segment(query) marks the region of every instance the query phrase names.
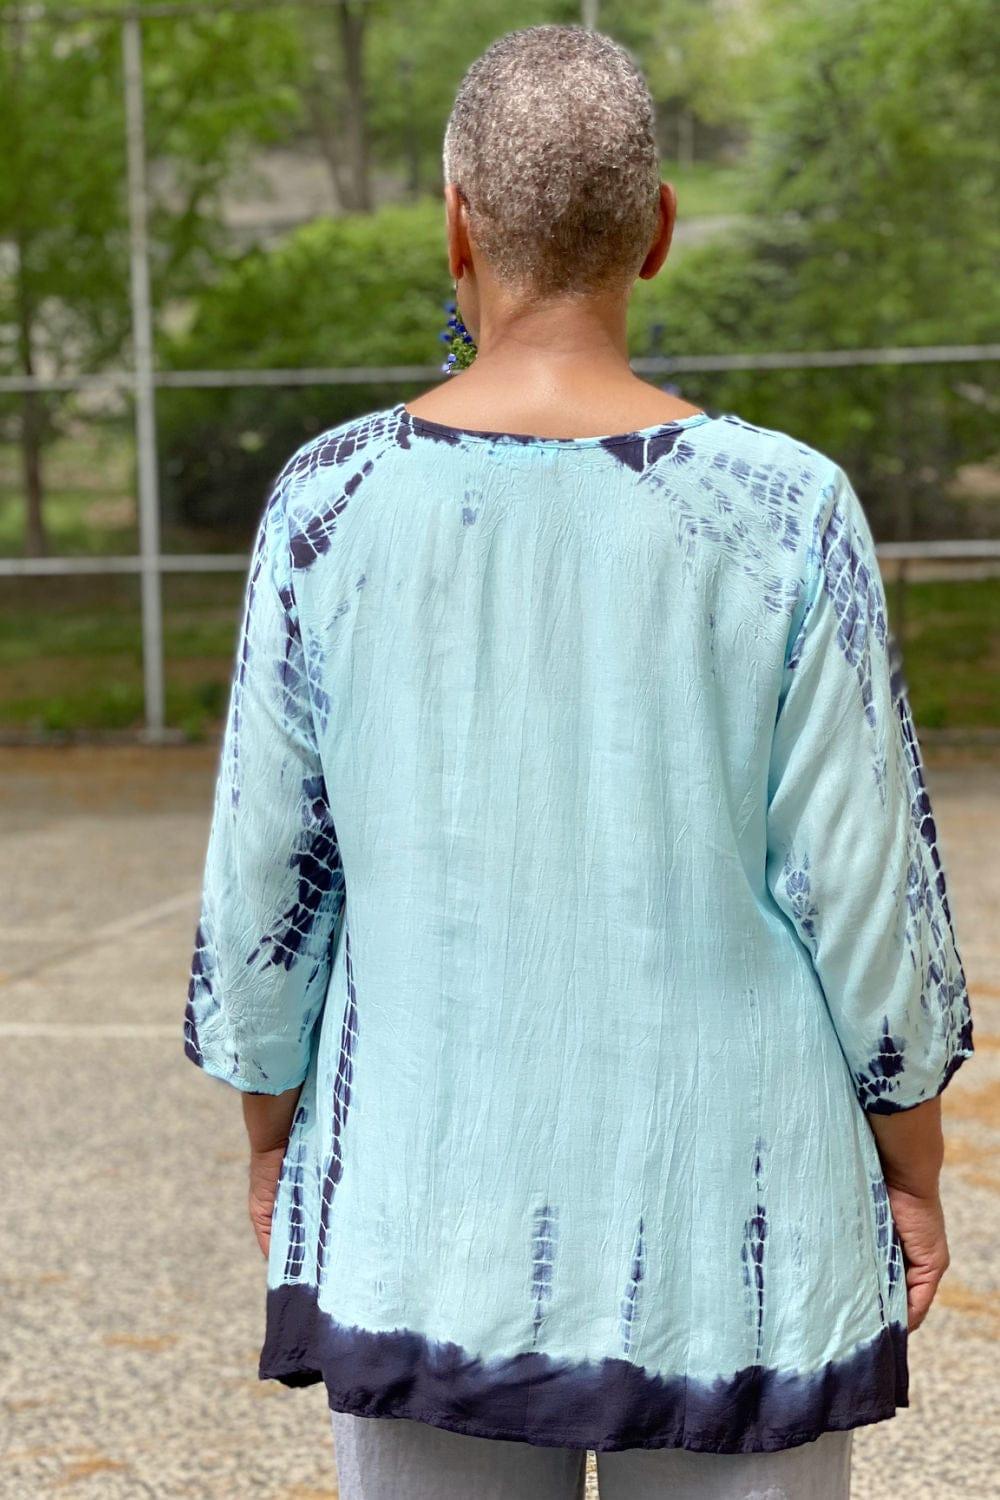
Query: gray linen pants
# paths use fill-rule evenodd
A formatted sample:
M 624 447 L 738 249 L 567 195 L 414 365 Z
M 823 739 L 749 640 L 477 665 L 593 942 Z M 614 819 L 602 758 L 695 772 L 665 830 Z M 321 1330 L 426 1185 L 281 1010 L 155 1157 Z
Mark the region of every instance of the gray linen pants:
M 330 1411 L 340 1500 L 584 1500 L 586 1455 L 582 1449 L 535 1446 L 524 1442 L 469 1436 L 410 1419 L 367 1417 Z M 843 1432 L 826 1432 L 814 1441 L 774 1453 L 718 1454 L 675 1449 L 636 1449 L 596 1454 L 601 1500 L 774 1500 L 849 1500 L 853 1428 Z

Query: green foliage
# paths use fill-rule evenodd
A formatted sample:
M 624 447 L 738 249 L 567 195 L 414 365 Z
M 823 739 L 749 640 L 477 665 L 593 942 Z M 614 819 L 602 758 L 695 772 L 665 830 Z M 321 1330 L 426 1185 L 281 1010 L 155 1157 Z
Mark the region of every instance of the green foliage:
M 1000 310 L 995 271 L 1000 245 L 1000 159 L 993 148 L 997 90 L 995 13 L 989 0 L 962 0 L 953 8 L 921 0 L 848 0 L 834 8 L 818 0 L 759 0 L 764 29 L 757 54 L 764 80 L 753 114 L 752 146 L 747 161 L 747 223 L 726 239 L 688 250 L 634 300 L 634 353 L 694 354 L 845 349 L 987 342 L 993 335 Z M 834 455 L 849 469 L 880 529 L 901 536 L 947 534 L 949 518 L 944 493 L 958 463 L 995 453 L 996 364 L 720 373 L 682 379 L 686 396 L 790 432 Z
M 666 176 L 671 176 L 672 134 L 668 133 L 672 116 L 680 106 L 689 109 L 705 124 L 728 127 L 736 135 L 746 126 L 759 92 L 754 63 L 760 38 L 760 26 L 756 3 L 733 4 L 722 0 L 670 0 L 666 3 L 635 4 L 633 0 L 606 0 L 601 9 L 600 26 L 631 51 L 640 63 L 656 104 L 662 135 L 666 126 L 669 137 L 661 142 L 667 165 Z
M 317 220 L 290 235 L 274 249 L 249 251 L 199 297 L 189 330 L 163 344 L 163 364 L 175 368 L 225 367 L 296 368 L 416 365 L 437 369 L 442 361 L 443 306 L 450 289 L 440 204 L 427 200 L 413 206 L 390 205 L 374 214 Z M 164 390 L 159 399 L 164 499 L 168 519 L 190 524 L 251 523 L 263 505 L 262 485 L 305 440 L 358 414 L 401 399 L 398 381 L 373 384 L 220 390 Z
M 443 130 L 459 83 L 467 67 L 497 36 L 521 26 L 554 20 L 578 20 L 579 8 L 570 3 L 552 5 L 538 0 L 475 0 L 436 0 L 432 6 L 417 0 L 394 0 L 393 6 L 380 10 L 366 42 L 371 83 L 369 111 L 373 154 L 377 162 L 400 175 L 411 197 L 440 186 Z
M 814 0 L 771 5 L 777 19 L 774 40 L 786 62 L 781 90 L 760 104 L 750 160 L 753 211 L 768 243 L 794 276 L 796 322 L 804 338 L 827 337 L 831 317 L 844 338 L 859 347 L 898 342 L 902 327 L 909 343 L 981 341 L 996 327 L 995 267 L 1000 240 L 997 200 L 1000 166 L 992 138 L 998 100 L 995 10 L 988 0 L 962 0 L 946 7 L 929 0 L 848 0 L 834 8 Z
M 630 310 L 631 351 L 679 356 L 992 341 L 997 321 L 1000 187 L 995 138 L 1000 72 L 993 0 L 746 0 L 603 1 L 600 24 L 640 59 L 658 105 L 664 173 L 677 187 L 681 218 L 725 214 L 725 230 L 691 244 L 680 233 L 662 275 L 638 286 Z M 168 368 L 441 365 L 448 278 L 439 190 L 441 133 L 462 72 L 496 35 L 520 25 L 580 18 L 576 0 L 398 2 L 365 6 L 356 78 L 333 12 L 219 13 L 143 25 L 154 291 L 159 363 Z M 0 26 L 0 232 L 0 372 L 23 370 L 31 357 L 56 373 L 96 370 L 128 361 L 130 332 L 120 29 L 112 22 L 19 23 L 10 7 Z M 986 364 L 686 373 L 671 377 L 690 401 L 789 432 L 838 458 L 854 478 L 879 537 L 997 532 L 997 503 L 948 498 L 959 465 L 996 456 L 997 364 Z M 353 416 L 399 399 L 426 382 L 159 391 L 163 537 L 170 549 L 229 550 L 249 539 L 270 477 L 302 441 Z M 143 705 L 136 579 L 10 580 L 0 612 L 0 690 L 6 722 L 58 727 L 136 725 Z M 130 551 L 134 538 L 131 440 L 116 427 L 101 448 L 69 421 L 76 402 L 56 394 L 37 401 L 30 435 L 22 398 L 0 395 L 0 435 L 31 449 L 46 441 L 47 518 L 54 551 Z M 919 724 L 998 724 L 996 583 L 914 583 L 907 591 L 905 661 Z M 319 147 L 334 178 L 356 147 L 382 198 L 406 196 L 408 204 L 311 223 L 273 244 L 242 252 L 219 212 L 219 190 L 254 170 L 260 145 Z M 224 705 L 242 577 L 167 579 L 168 718 L 196 736 L 217 722 Z M 18 550 L 23 536 L 21 455 L 0 449 L 0 550 Z M 674 162 L 695 117 L 699 143 L 718 142 L 718 159 Z
M 55 47 L 49 29 L 7 19 L 0 26 L 0 154 L 6 166 L 0 174 L 0 236 L 13 247 L 0 272 L 0 320 L 9 326 L 25 318 L 42 320 L 51 333 L 49 354 L 58 369 L 79 358 L 80 344 L 108 347 L 122 337 L 124 289 L 111 286 L 114 277 L 127 278 L 127 251 L 122 239 L 123 217 L 121 183 L 125 163 L 120 74 L 119 27 L 102 22 L 65 30 Z M 0 358 L 8 368 L 17 368 L 21 352 L 14 341 L 0 346 Z
M 0 237 L 11 249 L 0 265 L 0 327 L 12 336 L 0 339 L 0 372 L 25 373 L 41 360 L 55 374 L 95 371 L 126 362 L 131 334 L 121 27 L 113 21 L 61 21 L 57 26 L 0 16 Z M 225 232 L 216 210 L 216 194 L 225 176 L 246 162 L 249 146 L 276 139 L 296 105 L 279 75 L 289 56 L 287 20 L 258 14 L 208 14 L 179 23 L 152 21 L 143 26 L 146 150 L 152 167 L 149 211 L 152 291 L 158 317 L 205 279 L 228 252 Z M 63 396 L 47 395 L 43 438 L 51 440 L 74 402 Z M 0 396 L 0 432 L 14 439 L 21 434 L 21 399 Z

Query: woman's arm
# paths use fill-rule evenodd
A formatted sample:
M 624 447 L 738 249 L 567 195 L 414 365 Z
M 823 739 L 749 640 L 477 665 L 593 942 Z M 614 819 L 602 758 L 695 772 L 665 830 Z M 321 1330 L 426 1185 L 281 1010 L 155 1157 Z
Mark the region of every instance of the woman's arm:
M 262 1094 L 247 1092 L 242 1095 L 243 1115 L 252 1154 L 265 1154 L 287 1144 L 296 1107 L 302 1088 L 301 1083 L 279 1095 Z
M 868 519 L 846 474 L 836 465 L 823 489 L 808 553 L 812 565 L 790 640 L 773 739 L 769 780 L 767 880 L 776 902 L 795 927 L 813 960 L 861 1108 L 872 1125 L 905 1265 L 909 1330 L 921 1324 L 950 1260 L 937 1182 L 943 1158 L 940 1095 L 974 1048 L 969 993 L 952 922 L 945 875 L 918 742 L 902 677 L 892 668 L 886 599 Z
M 809 549 L 811 565 L 801 621 L 792 628 L 773 736 L 768 789 L 766 878 L 776 903 L 793 924 L 813 961 L 861 1106 L 870 1116 L 902 1113 L 935 1099 L 974 1050 L 968 988 L 953 926 L 945 872 L 916 733 L 902 677 L 891 667 L 887 604 L 873 538 L 863 508 L 844 471 L 835 466 L 822 494 Z
M 242 1097 L 243 1115 L 250 1145 L 248 1209 L 251 1222 L 258 1244 L 265 1258 L 269 1256 L 271 1223 L 273 1217 L 279 1180 L 296 1107 L 302 1088 L 300 1084 L 279 1095 L 273 1095 L 244 1092 Z
M 218 773 L 184 1027 L 184 1052 L 200 1069 L 243 1093 L 243 1115 L 250 1143 L 250 1216 L 260 1248 L 266 1256 L 283 1159 L 301 1089 L 308 1073 L 344 915 L 345 886 L 309 695 L 307 666 L 296 600 L 285 504 L 298 459 L 294 455 L 277 480 L 259 523 L 247 588 Z
M 868 1112 L 867 1117 L 875 1135 L 883 1170 L 887 1183 L 917 1198 L 936 1198 L 944 1151 L 942 1120 L 942 1103 L 940 1095 L 908 1109 L 887 1114 Z
M 923 1323 L 950 1262 L 945 1220 L 939 1192 L 939 1179 L 944 1153 L 940 1095 L 905 1110 L 891 1113 L 868 1113 L 883 1167 L 890 1209 L 903 1252 L 907 1289 L 908 1331 L 912 1332 Z
M 247 1094 L 283 1096 L 300 1086 L 307 1076 L 342 924 L 346 890 L 309 695 L 307 664 L 294 591 L 285 506 L 286 487 L 280 475 L 259 523 L 248 582 L 217 777 L 185 1019 L 185 1055 L 208 1074 Z

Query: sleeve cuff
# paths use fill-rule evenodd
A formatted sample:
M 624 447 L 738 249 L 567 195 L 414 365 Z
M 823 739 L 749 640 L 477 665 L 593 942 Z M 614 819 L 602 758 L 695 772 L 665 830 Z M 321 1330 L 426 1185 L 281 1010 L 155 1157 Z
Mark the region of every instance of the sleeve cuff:
M 887 1097 L 865 1100 L 861 1100 L 862 1106 L 866 1113 L 886 1115 L 912 1109 L 941 1095 L 963 1063 L 974 1054 L 974 1047 L 971 1043 L 952 1054 L 937 1086 L 933 1091 L 916 1100 L 902 1101 L 897 1098 Z
M 242 1093 L 249 1094 L 277 1096 L 302 1085 L 308 1073 L 308 1063 L 291 1079 L 283 1080 L 267 1076 L 259 1065 L 254 1064 L 249 1072 L 242 1070 L 230 1058 L 220 1059 L 206 1055 L 185 1030 L 184 1041 L 184 1054 L 194 1065 L 213 1078 Z

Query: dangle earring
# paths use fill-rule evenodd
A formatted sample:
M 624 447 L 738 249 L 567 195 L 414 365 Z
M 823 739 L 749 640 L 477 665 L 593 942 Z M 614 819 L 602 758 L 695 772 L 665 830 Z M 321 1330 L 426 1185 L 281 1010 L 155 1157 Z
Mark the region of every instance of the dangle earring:
M 449 315 L 447 327 L 440 335 L 441 341 L 447 346 L 449 351 L 446 359 L 441 368 L 444 374 L 453 374 L 470 366 L 476 355 L 476 345 L 458 313 L 456 300 L 448 300 L 442 305 Z M 453 286 L 457 297 L 457 281 Z

